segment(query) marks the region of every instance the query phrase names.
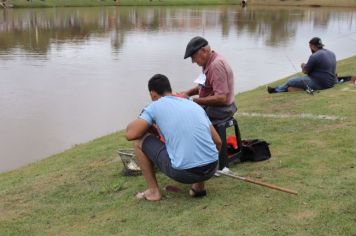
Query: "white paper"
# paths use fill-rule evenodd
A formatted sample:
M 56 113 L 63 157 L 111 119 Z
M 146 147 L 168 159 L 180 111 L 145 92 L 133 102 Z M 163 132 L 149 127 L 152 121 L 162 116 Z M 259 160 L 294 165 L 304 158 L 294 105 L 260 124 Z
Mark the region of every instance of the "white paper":
M 198 79 L 194 80 L 194 83 L 202 85 L 205 85 L 206 77 L 207 76 L 203 73 L 202 73 L 196 78 Z

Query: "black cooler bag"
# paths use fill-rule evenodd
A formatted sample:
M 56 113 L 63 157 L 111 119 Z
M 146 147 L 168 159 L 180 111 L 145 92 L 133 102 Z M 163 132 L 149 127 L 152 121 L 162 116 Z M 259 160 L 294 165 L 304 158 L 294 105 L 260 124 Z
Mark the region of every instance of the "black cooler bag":
M 263 140 L 255 139 L 251 139 L 253 140 L 242 140 L 242 154 L 240 158 L 242 162 L 248 161 L 252 161 L 254 162 L 266 160 L 270 158 L 271 154 L 269 148 L 269 143 Z

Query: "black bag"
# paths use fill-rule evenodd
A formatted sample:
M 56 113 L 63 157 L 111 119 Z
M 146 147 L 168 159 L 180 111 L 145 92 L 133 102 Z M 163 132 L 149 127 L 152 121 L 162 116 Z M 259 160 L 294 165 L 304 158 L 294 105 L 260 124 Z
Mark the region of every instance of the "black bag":
M 266 160 L 270 158 L 271 154 L 269 149 L 269 145 L 266 141 L 257 139 L 252 139 L 254 140 L 242 140 L 242 153 L 240 158 L 241 162 L 250 161 L 254 162 Z
M 353 76 L 340 76 L 342 77 L 337 76 L 337 82 L 339 83 L 343 83 L 347 81 L 351 81 L 352 77 Z

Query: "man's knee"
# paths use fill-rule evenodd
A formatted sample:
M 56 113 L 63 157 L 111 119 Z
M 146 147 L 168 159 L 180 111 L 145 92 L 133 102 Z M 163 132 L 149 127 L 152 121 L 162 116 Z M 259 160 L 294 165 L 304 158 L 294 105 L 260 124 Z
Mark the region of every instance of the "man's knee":
M 134 147 L 142 150 L 142 146 L 145 139 L 150 135 L 152 134 L 146 133 L 144 136 L 137 140 L 135 140 Z
M 297 78 L 295 79 L 294 79 L 290 81 L 289 80 L 287 84 L 289 89 L 290 88 L 292 87 L 293 88 L 299 89 L 297 88 L 301 89 L 305 89 L 306 83 L 305 79 L 304 81 L 303 78 Z

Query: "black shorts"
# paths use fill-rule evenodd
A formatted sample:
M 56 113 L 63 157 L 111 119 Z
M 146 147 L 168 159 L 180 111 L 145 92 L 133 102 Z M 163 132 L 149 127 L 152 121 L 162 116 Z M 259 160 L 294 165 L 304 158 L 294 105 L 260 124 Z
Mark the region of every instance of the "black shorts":
M 232 118 L 235 113 L 236 113 L 237 109 L 235 103 L 230 104 L 232 105 L 222 106 L 203 106 L 203 109 L 206 111 L 207 115 L 212 123 L 214 125 L 215 125 L 221 122 L 224 122 Z
M 196 167 L 188 169 L 183 170 L 179 170 L 172 167 L 171 161 L 167 152 L 165 144 L 153 135 L 148 135 L 144 140 L 142 145 L 142 149 L 146 156 L 164 173 L 169 177 L 173 179 L 178 182 L 186 184 L 190 184 L 197 183 L 205 181 L 209 179 L 213 176 L 216 171 L 218 162 L 216 161 L 203 166 Z

